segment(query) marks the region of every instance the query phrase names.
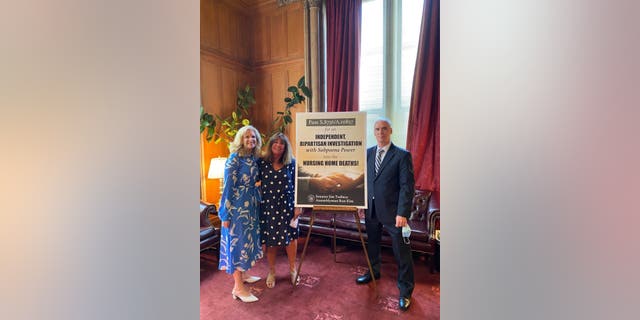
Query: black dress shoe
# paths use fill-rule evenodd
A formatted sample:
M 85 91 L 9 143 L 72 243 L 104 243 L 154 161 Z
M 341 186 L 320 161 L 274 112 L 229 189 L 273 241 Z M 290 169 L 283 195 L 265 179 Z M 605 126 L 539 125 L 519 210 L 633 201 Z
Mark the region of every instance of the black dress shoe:
M 411 298 L 401 297 L 399 299 L 399 309 L 403 311 L 406 311 L 409 307 L 411 303 Z
M 370 282 L 371 282 L 372 278 L 370 274 L 368 273 L 364 275 L 357 278 L 356 281 L 357 284 L 366 284 Z M 380 279 L 380 275 L 375 276 L 376 281 L 377 280 Z

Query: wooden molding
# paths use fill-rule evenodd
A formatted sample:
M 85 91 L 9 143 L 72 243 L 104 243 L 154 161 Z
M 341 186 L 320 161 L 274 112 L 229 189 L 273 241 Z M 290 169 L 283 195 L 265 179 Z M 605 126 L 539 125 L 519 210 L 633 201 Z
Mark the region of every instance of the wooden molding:
M 271 4 L 275 4 L 276 0 L 236 0 L 239 2 L 244 6 L 247 8 L 254 8 L 263 6 Z
M 277 0 L 277 6 L 280 7 L 287 5 L 291 3 L 297 2 L 301 0 Z
M 273 62 L 274 61 L 272 61 L 265 63 L 260 63 L 253 66 L 253 67 L 256 71 L 269 69 L 276 68 L 288 65 L 295 65 L 300 64 L 304 65 L 304 57 L 298 57 L 300 58 L 289 59 L 285 59 Z
M 237 9 L 245 10 L 250 9 L 254 6 L 256 1 L 254 0 L 224 0 L 228 5 L 232 6 Z
M 219 50 L 207 47 L 201 46 L 200 52 L 202 57 L 206 60 L 212 61 L 215 60 L 243 70 L 247 72 L 252 72 L 253 70 L 250 64 L 246 64 L 231 58 L 227 55 Z

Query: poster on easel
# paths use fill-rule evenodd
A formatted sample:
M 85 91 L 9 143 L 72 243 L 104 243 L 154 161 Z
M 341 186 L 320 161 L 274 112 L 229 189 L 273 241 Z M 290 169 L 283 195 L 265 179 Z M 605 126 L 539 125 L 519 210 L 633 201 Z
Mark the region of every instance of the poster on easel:
M 366 171 L 366 112 L 329 112 L 313 113 L 296 113 L 296 174 L 295 205 L 302 207 L 325 206 L 340 206 L 362 208 L 367 208 Z

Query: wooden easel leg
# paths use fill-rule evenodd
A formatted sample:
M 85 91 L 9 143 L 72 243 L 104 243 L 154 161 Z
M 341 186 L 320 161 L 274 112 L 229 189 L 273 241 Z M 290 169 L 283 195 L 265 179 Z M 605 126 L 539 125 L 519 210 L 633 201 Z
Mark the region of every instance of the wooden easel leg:
M 333 234 L 332 243 L 333 249 L 334 263 L 337 263 L 336 253 L 337 249 L 336 242 L 336 215 L 334 211 L 333 216 Z
M 303 249 L 297 269 L 296 273 L 296 277 L 294 281 L 294 288 L 297 286 L 298 280 L 300 276 L 300 272 L 304 259 L 308 245 L 313 225 L 314 223 L 315 213 L 312 209 L 311 216 L 309 225 L 309 229 L 308 231 Z
M 362 233 L 361 228 L 360 218 L 357 211 L 355 212 L 354 213 L 354 218 L 356 222 L 357 227 L 364 253 L 372 280 L 375 292 L 376 299 L 379 295 L 379 294 L 374 274 L 370 260 L 368 256 L 368 252 L 366 247 Z

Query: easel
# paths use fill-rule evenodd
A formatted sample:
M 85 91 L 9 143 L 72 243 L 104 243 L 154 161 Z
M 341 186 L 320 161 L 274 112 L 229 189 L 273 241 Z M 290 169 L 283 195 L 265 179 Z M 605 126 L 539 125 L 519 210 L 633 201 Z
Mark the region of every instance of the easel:
M 378 290 L 372 267 L 362 233 L 361 228 L 360 218 L 358 214 L 358 209 L 354 207 L 321 206 L 314 206 L 311 213 L 308 231 L 299 264 L 298 265 L 294 282 L 294 288 L 297 286 L 298 280 L 308 245 L 314 222 L 316 211 L 331 211 L 333 214 L 335 222 L 335 215 L 339 213 L 352 213 L 356 222 L 357 227 L 363 250 L 372 280 L 376 296 L 378 298 Z M 334 256 L 334 262 L 336 262 L 335 224 L 334 226 L 333 250 Z

